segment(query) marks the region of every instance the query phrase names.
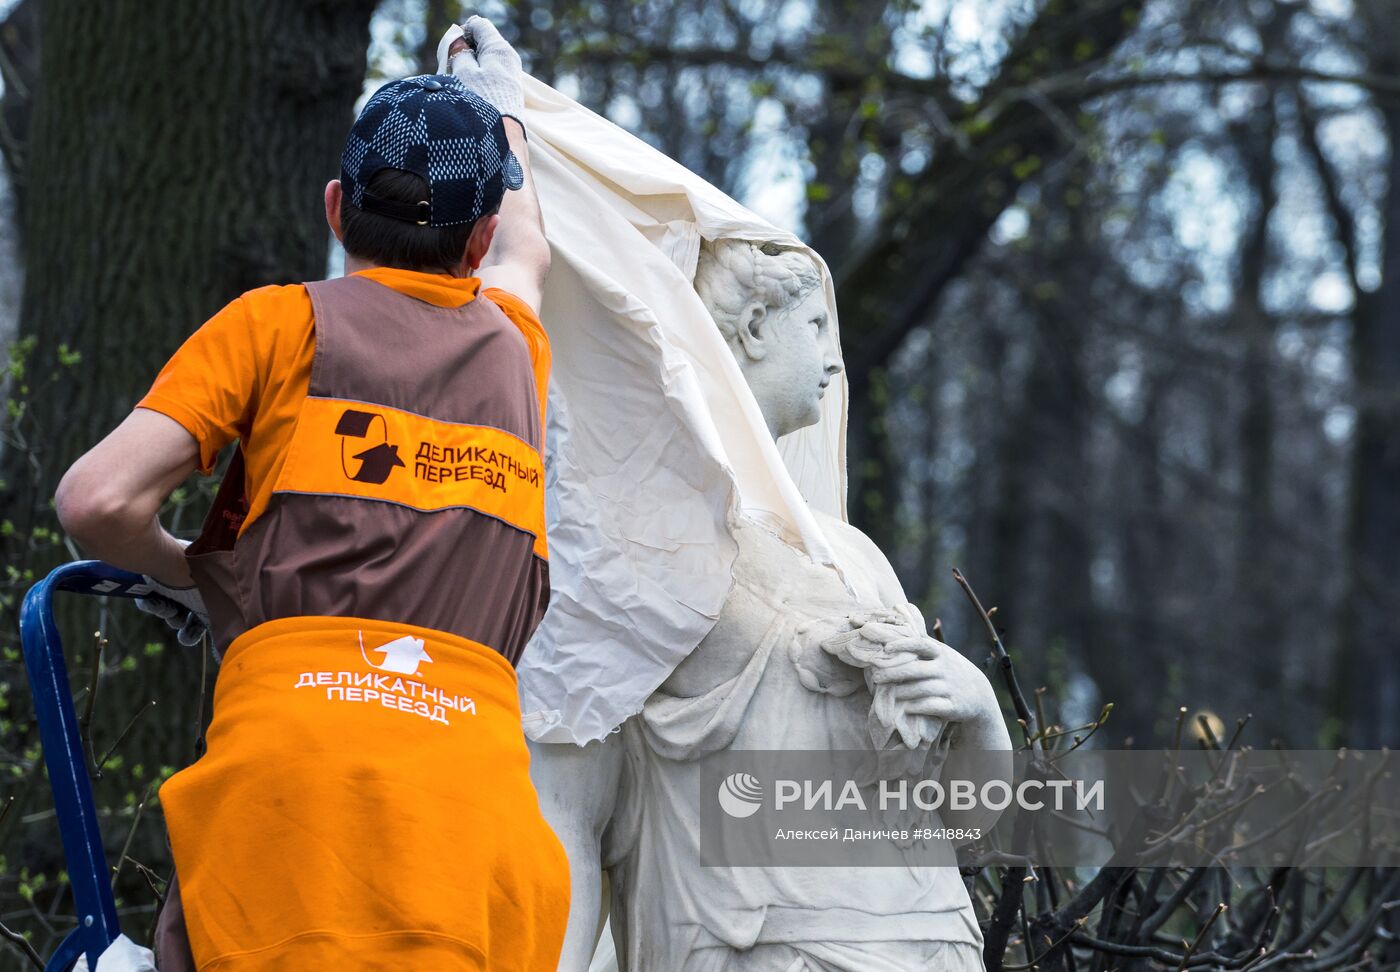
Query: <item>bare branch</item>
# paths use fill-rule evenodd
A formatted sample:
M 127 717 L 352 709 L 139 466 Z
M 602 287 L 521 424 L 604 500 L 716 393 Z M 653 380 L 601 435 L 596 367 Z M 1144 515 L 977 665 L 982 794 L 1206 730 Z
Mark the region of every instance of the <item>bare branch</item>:
M 31 964 L 42 972 L 45 968 L 45 964 L 35 949 L 24 936 L 12 930 L 0 922 L 0 936 L 9 941 L 26 956 Z
M 993 657 L 999 667 L 1026 737 L 1027 747 L 1034 749 L 1038 748 L 1035 730 L 1036 723 L 1015 675 L 1013 664 L 987 609 L 982 604 L 962 573 L 955 568 L 952 575 L 971 602 L 987 629 L 991 642 Z

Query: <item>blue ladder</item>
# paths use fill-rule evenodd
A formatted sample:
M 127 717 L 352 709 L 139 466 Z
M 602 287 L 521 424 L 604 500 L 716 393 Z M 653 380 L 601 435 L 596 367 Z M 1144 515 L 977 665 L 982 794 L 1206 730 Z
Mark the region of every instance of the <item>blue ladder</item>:
M 53 595 L 57 590 L 96 596 L 143 597 L 150 593 L 142 577 L 97 561 L 81 561 L 61 565 L 28 591 L 21 607 L 20 630 L 24 657 L 78 919 L 78 927 L 64 938 L 46 967 L 46 972 L 68 972 L 83 953 L 93 969 L 99 956 L 120 934 L 110 877 L 60 637 L 53 615 Z

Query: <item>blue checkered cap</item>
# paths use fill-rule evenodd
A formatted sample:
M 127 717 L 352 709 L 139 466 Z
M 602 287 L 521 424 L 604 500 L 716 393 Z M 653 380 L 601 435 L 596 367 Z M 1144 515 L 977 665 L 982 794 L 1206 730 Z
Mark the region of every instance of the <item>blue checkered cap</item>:
M 523 169 L 509 146 L 500 112 L 453 77 L 444 75 L 423 75 L 390 82 L 379 89 L 366 104 L 352 128 L 342 156 L 341 186 L 353 205 L 362 207 L 364 189 L 375 173 L 385 168 L 401 169 L 421 176 L 429 185 L 429 226 L 446 226 L 472 222 L 496 208 L 507 189 L 518 189 L 523 183 Z

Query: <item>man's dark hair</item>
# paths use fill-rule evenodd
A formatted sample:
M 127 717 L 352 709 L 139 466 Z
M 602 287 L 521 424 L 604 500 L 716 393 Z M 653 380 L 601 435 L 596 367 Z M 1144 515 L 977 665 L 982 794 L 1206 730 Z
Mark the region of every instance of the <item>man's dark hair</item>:
M 421 225 L 360 209 L 352 204 L 348 194 L 342 198 L 341 213 L 342 244 L 347 253 L 377 265 L 430 272 L 444 272 L 461 261 L 474 225 L 470 223 L 441 227 Z M 385 168 L 376 173 L 366 186 L 367 190 L 384 199 L 411 204 L 428 198 L 428 184 L 418 175 L 400 169 Z M 480 217 L 487 218 L 499 211 L 499 206 Z

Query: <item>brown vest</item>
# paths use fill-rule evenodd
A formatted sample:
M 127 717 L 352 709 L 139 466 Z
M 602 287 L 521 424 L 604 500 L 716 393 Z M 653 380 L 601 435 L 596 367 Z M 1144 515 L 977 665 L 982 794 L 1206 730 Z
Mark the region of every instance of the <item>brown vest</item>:
M 457 635 L 498 650 L 513 666 L 547 608 L 549 589 L 545 538 L 541 416 L 530 354 L 522 333 L 492 301 L 479 297 L 458 308 L 437 307 L 365 278 L 352 276 L 307 285 L 314 311 L 315 353 L 309 388 L 284 466 L 266 510 L 243 529 L 248 508 L 241 451 L 235 456 L 198 540 L 188 549 L 189 564 L 209 609 L 215 641 L 223 649 L 244 632 L 269 620 L 297 616 L 353 617 L 412 624 Z

